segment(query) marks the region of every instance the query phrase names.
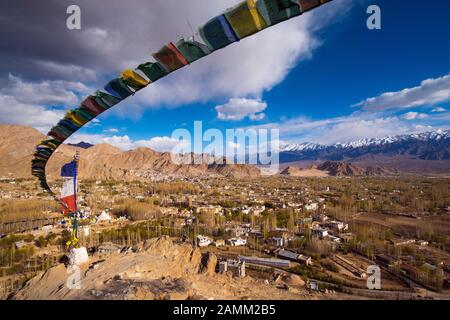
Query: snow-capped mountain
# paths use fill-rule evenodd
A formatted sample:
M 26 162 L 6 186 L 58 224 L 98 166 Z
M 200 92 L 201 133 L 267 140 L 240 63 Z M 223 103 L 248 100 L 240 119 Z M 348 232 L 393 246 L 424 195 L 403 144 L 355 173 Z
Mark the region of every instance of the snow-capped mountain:
M 313 143 L 302 143 L 298 144 L 288 144 L 280 146 L 280 152 L 298 152 L 312 150 L 316 150 L 326 148 L 326 146 Z
M 438 141 L 444 139 L 448 139 L 450 136 L 450 131 L 437 130 L 437 131 L 406 135 L 394 136 L 390 136 L 382 138 L 377 138 L 369 139 L 367 138 L 354 141 L 347 143 L 339 143 L 335 144 L 336 147 L 347 148 L 355 148 L 367 146 L 371 146 L 386 145 L 391 144 L 396 142 L 407 141 L 415 140 L 425 142 Z
M 280 147 L 280 158 L 282 162 L 287 162 L 301 160 L 333 160 L 356 159 L 370 155 L 381 155 L 385 156 L 408 155 L 426 160 L 450 160 L 450 130 L 437 130 L 437 131 L 406 135 L 395 136 L 391 136 L 380 138 L 366 138 L 344 143 L 337 143 L 329 146 L 311 143 L 291 144 L 284 145 Z

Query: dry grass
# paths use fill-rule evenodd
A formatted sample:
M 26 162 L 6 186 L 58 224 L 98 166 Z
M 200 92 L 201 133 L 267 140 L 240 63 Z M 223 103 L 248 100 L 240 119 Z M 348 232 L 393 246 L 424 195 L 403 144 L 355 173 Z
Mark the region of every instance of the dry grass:
M 155 193 L 164 195 L 167 194 L 199 194 L 201 190 L 199 186 L 194 185 L 190 183 L 180 182 L 172 182 L 170 183 L 158 183 L 153 186 L 154 190 Z
M 126 216 L 132 220 L 147 220 L 158 215 L 159 211 L 157 207 L 154 206 L 152 202 L 143 202 L 134 200 L 126 199 L 122 199 L 117 201 L 112 213 L 116 216 Z
M 59 212 L 61 208 L 55 201 L 47 200 L 42 200 L 8 199 L 0 200 L 0 223 L 11 221 L 30 220 L 39 218 L 43 218 L 52 216 L 52 213 Z

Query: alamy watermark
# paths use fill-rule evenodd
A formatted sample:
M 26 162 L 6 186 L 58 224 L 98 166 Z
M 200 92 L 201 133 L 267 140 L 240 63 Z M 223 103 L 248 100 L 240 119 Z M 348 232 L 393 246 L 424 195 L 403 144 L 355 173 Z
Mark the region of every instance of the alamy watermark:
M 368 267 L 367 272 L 367 282 L 366 282 L 368 290 L 381 290 L 381 270 L 379 266 L 377 265 L 372 265 Z
M 81 28 L 81 8 L 77 5 L 71 5 L 67 7 L 66 13 L 68 16 L 66 20 L 66 25 L 69 30 L 80 30 Z
M 194 124 L 193 132 L 183 128 L 175 130 L 172 134 L 172 139 L 178 142 L 171 151 L 172 162 L 179 165 L 186 164 L 192 164 L 196 165 L 205 164 L 209 165 L 216 164 L 241 164 L 258 165 L 261 169 L 261 175 L 273 175 L 278 173 L 279 167 L 279 130 L 262 128 L 256 129 L 252 128 L 242 129 L 226 129 L 225 133 L 219 129 L 211 128 L 204 131 L 202 121 L 195 121 Z
M 370 15 L 367 20 L 366 24 L 368 29 L 371 30 L 381 30 L 382 26 L 381 25 L 381 8 L 377 5 L 370 5 L 367 9 L 366 13 Z
M 67 268 L 67 270 L 68 278 L 67 276 L 66 284 L 67 288 L 71 290 L 80 290 L 81 288 L 81 272 L 80 267 L 76 265 L 73 265 Z

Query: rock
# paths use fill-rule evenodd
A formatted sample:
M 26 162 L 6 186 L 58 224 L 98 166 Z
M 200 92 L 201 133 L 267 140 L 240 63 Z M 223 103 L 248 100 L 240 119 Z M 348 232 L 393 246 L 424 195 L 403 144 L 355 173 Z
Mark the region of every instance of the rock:
M 305 286 L 305 282 L 300 276 L 292 274 L 288 274 L 290 275 L 283 275 L 281 279 L 283 282 L 289 285 L 294 286 Z
M 126 254 L 135 253 L 137 252 L 137 249 L 133 247 L 129 246 L 126 246 L 121 249 L 120 253 Z
M 281 175 L 294 176 L 300 176 L 303 170 L 302 168 L 297 167 L 289 166 L 281 172 Z
M 201 263 L 202 257 L 202 255 L 199 249 L 197 248 L 196 248 L 191 251 L 191 252 L 189 260 L 189 264 L 194 268 L 198 269 Z
M 169 250 L 173 248 L 173 240 L 171 239 L 167 236 L 162 236 L 162 237 L 150 239 L 145 241 L 143 246 L 143 250 L 146 251 L 152 251 L 152 253 L 158 254 L 158 253 L 162 255 L 166 254 Z
M 99 260 L 101 261 L 97 261 L 93 263 L 89 266 L 89 269 L 91 269 L 95 270 L 99 268 L 100 266 L 105 260 Z
M 278 287 L 276 288 L 289 291 L 289 286 L 286 284 L 281 284 L 276 286 Z
M 218 259 L 216 255 L 210 252 L 209 252 L 202 256 L 202 259 L 200 267 L 200 273 L 208 275 L 214 275 L 215 273 L 216 268 Z
M 102 255 L 107 254 L 105 255 L 112 254 L 116 254 L 120 253 L 123 249 L 122 246 L 115 244 L 111 242 L 107 242 L 99 246 L 97 250 L 98 254 Z
M 281 280 L 281 275 L 277 273 L 278 274 L 274 274 L 273 277 L 273 282 L 275 283 L 279 283 Z

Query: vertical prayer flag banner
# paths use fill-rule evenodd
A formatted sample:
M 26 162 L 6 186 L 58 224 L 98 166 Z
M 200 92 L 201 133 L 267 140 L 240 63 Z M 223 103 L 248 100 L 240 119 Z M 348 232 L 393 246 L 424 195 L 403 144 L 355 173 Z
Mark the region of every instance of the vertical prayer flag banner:
M 76 201 L 77 187 L 77 164 L 74 160 L 62 167 L 61 172 L 61 176 L 63 180 L 63 184 L 61 190 L 61 200 L 64 205 L 62 209 L 65 215 L 69 214 L 77 211 Z

